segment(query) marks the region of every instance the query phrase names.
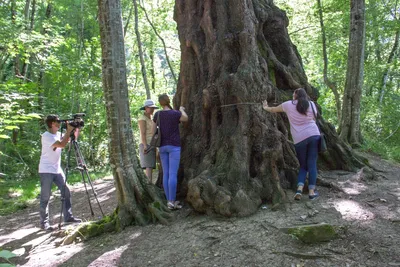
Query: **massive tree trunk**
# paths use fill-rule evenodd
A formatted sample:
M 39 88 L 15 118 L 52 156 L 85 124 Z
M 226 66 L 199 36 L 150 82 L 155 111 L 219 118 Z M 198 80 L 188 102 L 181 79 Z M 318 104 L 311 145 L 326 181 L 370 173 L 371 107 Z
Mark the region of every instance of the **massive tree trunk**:
M 362 143 L 362 139 L 360 125 L 360 114 L 362 90 L 363 81 L 364 65 L 365 35 L 365 0 L 351 0 L 350 31 L 347 68 L 345 88 L 343 97 L 342 114 L 339 130 L 341 140 L 342 140 L 354 146 L 358 146 Z
M 133 223 L 144 225 L 151 218 L 165 222 L 170 217 L 166 206 L 158 195 L 154 186 L 147 184 L 147 180 L 138 163 L 132 129 L 128 98 L 128 91 L 126 77 L 126 72 L 123 27 L 122 24 L 120 0 L 99 0 L 99 18 L 102 53 L 102 76 L 104 95 L 107 113 L 107 121 L 109 136 L 109 147 L 111 166 L 114 176 L 118 199 L 117 219 L 119 226 L 124 227 Z
M 283 189 L 295 186 L 298 165 L 293 144 L 289 141 L 288 122 L 285 114 L 271 114 L 262 110 L 261 100 L 267 99 L 269 103 L 278 104 L 291 98 L 294 89 L 302 87 L 316 100 L 317 92 L 307 81 L 300 56 L 287 33 L 288 20 L 284 12 L 276 7 L 271 0 L 176 0 L 175 14 L 181 46 L 181 69 L 177 91 L 174 101 L 175 106 L 185 106 L 189 116 L 189 121 L 182 130 L 183 143 L 181 160 L 185 179 L 181 190 L 187 193 L 187 199 L 196 210 L 202 212 L 214 212 L 227 216 L 237 215 L 244 216 L 255 212 L 263 200 L 277 203 L 283 201 L 286 197 Z M 352 155 L 351 148 L 339 140 L 333 128 L 322 121 L 324 131 L 328 136 L 329 153 L 323 156 L 322 160 L 324 168 L 355 169 L 363 164 Z

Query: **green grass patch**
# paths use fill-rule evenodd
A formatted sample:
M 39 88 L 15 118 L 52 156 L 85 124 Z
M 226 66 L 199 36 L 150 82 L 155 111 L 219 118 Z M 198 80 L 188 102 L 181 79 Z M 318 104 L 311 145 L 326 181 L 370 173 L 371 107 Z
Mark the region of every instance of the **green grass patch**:
M 25 208 L 34 203 L 34 202 L 38 197 L 40 193 L 40 180 L 39 176 L 23 179 L 0 179 L 0 215 L 2 216 L 10 214 Z M 79 171 L 72 171 L 68 176 L 68 184 L 71 185 L 82 182 L 82 177 Z M 108 175 L 110 175 L 110 171 L 102 171 L 94 173 L 89 173 L 91 180 L 94 181 L 102 178 Z M 53 186 L 53 191 L 58 189 L 56 186 Z
M 369 138 L 371 139 L 366 139 L 365 142 L 360 149 L 365 152 L 378 154 L 381 157 L 388 160 L 395 162 L 400 163 L 400 147 L 398 144 L 388 143 L 382 142 L 375 139 Z

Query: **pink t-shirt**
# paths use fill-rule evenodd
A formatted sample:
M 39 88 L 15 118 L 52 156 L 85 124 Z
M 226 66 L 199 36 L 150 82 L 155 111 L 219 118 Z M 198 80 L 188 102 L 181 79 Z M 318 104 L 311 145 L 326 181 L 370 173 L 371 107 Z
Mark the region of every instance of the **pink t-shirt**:
M 291 134 L 295 145 L 296 144 L 306 139 L 311 136 L 320 135 L 320 133 L 315 121 L 313 112 L 311 106 L 307 109 L 307 115 L 302 114 L 297 111 L 296 107 L 297 101 L 290 100 L 282 103 L 282 107 L 284 111 L 287 115 L 290 123 Z M 317 116 L 317 109 L 314 103 L 310 101 L 314 108 L 315 112 Z

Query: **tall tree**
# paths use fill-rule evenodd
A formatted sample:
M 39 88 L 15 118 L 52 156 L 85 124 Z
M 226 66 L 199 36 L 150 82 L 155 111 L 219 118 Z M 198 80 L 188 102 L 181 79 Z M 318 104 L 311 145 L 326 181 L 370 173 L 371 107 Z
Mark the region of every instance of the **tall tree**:
M 187 191 L 187 199 L 198 212 L 214 211 L 225 216 L 237 215 L 242 216 L 255 212 L 261 202 L 265 200 L 277 203 L 285 198 L 283 188 L 294 186 L 296 181 L 297 161 L 293 145 L 288 141 L 289 135 L 287 119 L 284 114 L 266 114 L 262 109 L 261 101 L 267 99 L 269 103 L 280 103 L 291 98 L 294 89 L 302 87 L 315 99 L 316 91 L 308 82 L 304 72 L 301 58 L 287 33 L 288 20 L 284 12 L 276 7 L 272 0 L 234 0 L 229 2 L 212 0 L 198 1 L 176 0 L 175 13 L 181 47 L 181 69 L 177 91 L 174 101 L 175 106 L 181 105 L 186 107 L 190 119 L 182 131 L 183 143 L 181 160 L 183 164 L 185 179 L 182 185 L 182 191 Z M 324 133 L 329 135 L 329 153 L 323 157 L 325 168 L 352 169 L 363 164 L 352 156 L 349 146 L 340 141 L 334 130 L 327 124 L 322 121 Z
M 364 67 L 365 34 L 365 0 L 351 0 L 350 25 L 350 31 L 347 67 L 346 80 L 343 98 L 342 114 L 339 131 L 340 137 L 343 141 L 356 146 L 362 144 L 362 139 L 360 125 L 360 114 L 362 90 L 363 83 Z
M 115 219 L 118 224 L 122 228 L 133 223 L 143 225 L 151 218 L 165 222 L 170 217 L 166 206 L 157 194 L 153 185 L 148 185 L 145 175 L 138 163 L 132 129 L 128 97 L 128 89 L 126 77 L 126 68 L 124 42 L 123 27 L 121 13 L 121 6 L 119 0 L 98 0 L 99 12 L 99 19 L 102 53 L 102 77 L 105 102 L 107 113 L 107 124 L 109 135 L 109 148 L 110 160 L 116 187 L 118 199 L 117 217 Z

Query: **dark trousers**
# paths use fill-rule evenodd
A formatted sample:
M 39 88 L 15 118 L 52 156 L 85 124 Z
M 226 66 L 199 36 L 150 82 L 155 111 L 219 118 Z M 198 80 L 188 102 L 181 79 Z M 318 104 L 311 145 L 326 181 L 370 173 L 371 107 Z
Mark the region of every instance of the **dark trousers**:
M 298 186 L 304 186 L 305 181 L 307 173 L 309 174 L 308 179 L 309 177 L 309 189 L 315 189 L 316 182 L 317 178 L 317 168 L 318 148 L 318 144 L 320 139 L 320 135 L 315 135 L 317 136 L 312 136 L 296 144 L 295 143 L 295 148 L 297 156 L 300 166 L 298 177 Z
M 71 197 L 69 188 L 65 184 L 64 188 L 65 178 L 63 174 L 43 173 L 39 173 L 41 185 L 40 202 L 40 220 L 41 226 L 49 222 L 49 216 L 48 205 L 51 194 L 51 189 L 53 182 L 55 183 L 61 192 L 61 196 L 64 197 L 63 205 L 63 213 L 64 221 L 66 221 L 72 217 L 71 201 Z

